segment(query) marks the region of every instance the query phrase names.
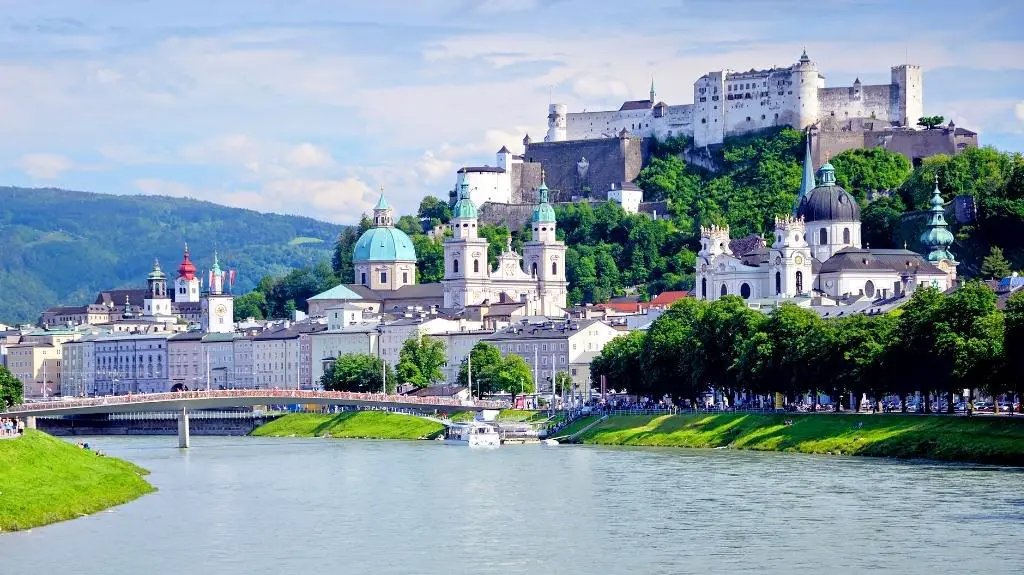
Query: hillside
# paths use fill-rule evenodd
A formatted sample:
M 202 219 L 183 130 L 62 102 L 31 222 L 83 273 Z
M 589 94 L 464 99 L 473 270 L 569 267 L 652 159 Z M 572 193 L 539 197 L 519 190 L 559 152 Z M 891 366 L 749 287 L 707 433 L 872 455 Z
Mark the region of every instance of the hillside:
M 3 239 L 0 260 L 0 322 L 34 322 L 45 308 L 58 304 L 75 305 L 90 303 L 100 289 L 142 286 L 155 258 L 159 259 L 165 271 L 172 275 L 181 259 L 183 243 L 188 241 L 193 260 L 201 271 L 210 268 L 215 248 L 219 252 L 222 265 L 237 269 L 238 282 L 234 293 L 246 293 L 264 276 L 283 274 L 292 268 L 330 259 L 335 240 L 343 227 L 303 217 L 267 214 L 194 200 L 159 196 L 114 195 L 52 189 L 35 189 L 0 187 L 0 235 Z

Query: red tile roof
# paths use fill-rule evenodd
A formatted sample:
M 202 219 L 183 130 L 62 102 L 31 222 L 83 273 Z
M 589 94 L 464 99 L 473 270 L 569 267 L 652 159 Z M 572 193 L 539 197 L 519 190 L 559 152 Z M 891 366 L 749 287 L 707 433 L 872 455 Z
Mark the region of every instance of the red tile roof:
M 664 306 L 666 307 L 679 300 L 686 297 L 690 297 L 688 291 L 666 291 L 655 297 L 650 303 L 652 307 L 660 307 Z

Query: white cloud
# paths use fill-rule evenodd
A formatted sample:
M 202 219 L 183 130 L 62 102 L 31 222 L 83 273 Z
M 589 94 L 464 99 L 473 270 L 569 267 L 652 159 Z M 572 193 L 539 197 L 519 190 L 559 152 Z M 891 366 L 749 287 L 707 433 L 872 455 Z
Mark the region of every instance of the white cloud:
M 285 156 L 285 162 L 289 165 L 296 168 L 321 168 L 330 167 L 334 162 L 330 154 L 326 151 L 310 143 L 302 143 L 288 150 Z
M 73 166 L 72 162 L 64 156 L 56 154 L 44 153 L 34 153 L 24 155 L 20 158 L 19 168 L 33 179 L 50 180 L 58 178 L 64 172 L 70 170 Z
M 1024 101 L 1019 101 L 1015 106 L 1015 114 L 1017 119 L 1024 122 Z

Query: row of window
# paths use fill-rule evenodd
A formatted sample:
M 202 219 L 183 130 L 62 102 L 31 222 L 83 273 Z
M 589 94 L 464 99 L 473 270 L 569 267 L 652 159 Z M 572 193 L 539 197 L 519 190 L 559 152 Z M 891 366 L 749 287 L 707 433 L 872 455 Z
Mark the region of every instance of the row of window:
M 752 293 L 751 286 L 745 282 L 740 285 L 740 291 L 739 295 L 744 299 L 749 299 Z M 803 293 L 803 275 L 801 271 L 797 271 L 795 275 L 795 283 L 796 293 Z M 781 273 L 776 271 L 775 278 L 775 292 L 777 296 L 782 293 L 781 278 Z M 707 278 L 701 278 L 701 297 L 707 300 Z M 729 295 L 727 284 L 723 283 L 720 288 L 720 295 L 723 296 Z
M 388 280 L 387 271 L 380 271 L 380 283 L 386 284 Z M 360 281 L 361 285 L 367 285 L 367 274 L 362 271 Z M 402 272 L 402 284 L 405 285 L 409 283 L 408 276 L 408 272 Z

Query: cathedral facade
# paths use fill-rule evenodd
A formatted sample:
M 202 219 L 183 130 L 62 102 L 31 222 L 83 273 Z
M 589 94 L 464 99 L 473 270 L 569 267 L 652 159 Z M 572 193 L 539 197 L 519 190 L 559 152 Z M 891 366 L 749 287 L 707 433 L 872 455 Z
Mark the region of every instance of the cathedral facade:
M 745 299 L 779 299 L 821 297 L 839 302 L 867 298 L 874 300 L 908 295 L 920 286 L 932 286 L 944 291 L 955 284 L 957 263 L 948 249 L 954 239 L 945 222 L 943 204 L 937 181 L 931 204 L 928 227 L 920 241 L 929 251 L 925 256 L 906 249 L 870 249 L 861 246 L 860 208 L 855 198 L 836 183 L 834 167 L 828 162 L 821 166 L 815 183 L 809 146 L 804 163 L 804 179 L 792 214 L 777 219 L 771 246 L 763 239 L 738 251 L 733 247 L 742 244 L 730 238 L 728 226 L 701 227 L 701 245 L 696 264 L 696 297 L 714 301 L 725 295 L 737 295 Z

